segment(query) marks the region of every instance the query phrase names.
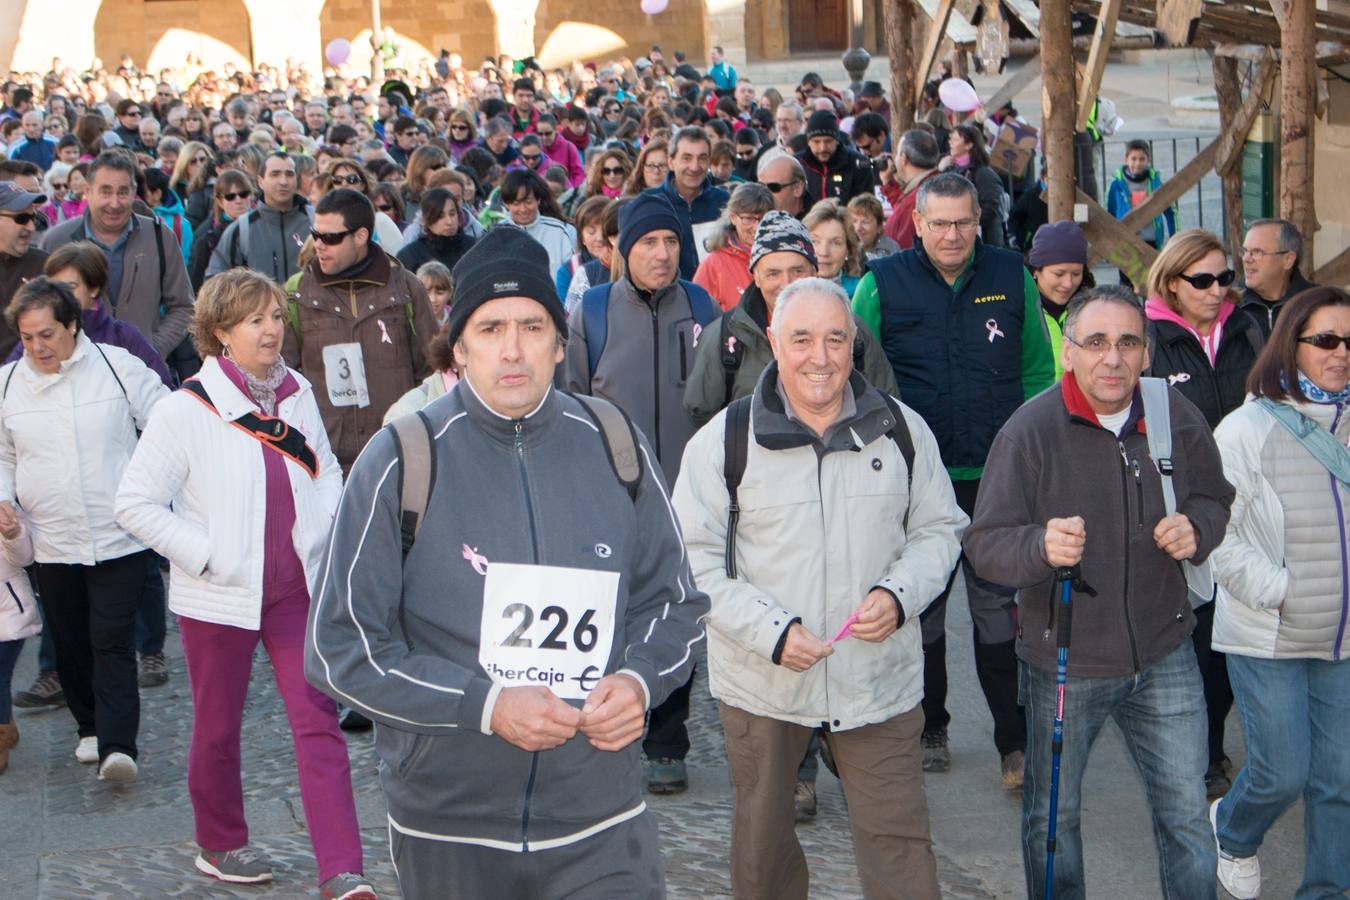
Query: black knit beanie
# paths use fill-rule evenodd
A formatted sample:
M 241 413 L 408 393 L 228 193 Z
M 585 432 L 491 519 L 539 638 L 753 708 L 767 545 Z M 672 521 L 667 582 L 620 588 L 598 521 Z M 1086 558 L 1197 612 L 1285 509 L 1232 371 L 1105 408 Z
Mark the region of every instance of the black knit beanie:
M 544 307 L 565 340 L 568 333 L 566 311 L 558 296 L 545 249 L 524 230 L 504 222 L 491 229 L 466 252 L 453 268 L 454 296 L 448 319 L 448 341 L 453 346 L 473 312 L 484 303 L 498 298 L 522 296 L 536 301 Z

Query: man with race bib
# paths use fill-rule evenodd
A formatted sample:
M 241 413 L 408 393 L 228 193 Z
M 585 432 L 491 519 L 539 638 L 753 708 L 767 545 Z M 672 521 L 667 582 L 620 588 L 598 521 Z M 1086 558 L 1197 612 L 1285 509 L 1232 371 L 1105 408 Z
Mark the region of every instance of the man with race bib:
M 605 401 L 568 396 L 551 387 L 568 328 L 542 249 L 517 229 L 494 229 L 459 262 L 448 336 L 464 375 L 455 388 L 423 409 L 424 420 L 398 422 L 375 436 L 351 468 L 311 616 L 306 668 L 312 684 L 377 722 L 376 744 L 388 807 L 391 852 L 405 897 L 664 897 L 664 881 L 656 825 L 643 803 L 639 746 L 646 712 L 687 680 L 702 637 L 708 598 L 695 589 L 663 477 L 647 441 Z

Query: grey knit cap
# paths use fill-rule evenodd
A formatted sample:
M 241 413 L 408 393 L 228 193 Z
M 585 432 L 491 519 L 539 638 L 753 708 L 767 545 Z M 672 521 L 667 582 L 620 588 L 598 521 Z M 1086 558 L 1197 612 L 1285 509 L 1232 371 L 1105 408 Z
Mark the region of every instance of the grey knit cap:
M 802 223 L 787 213 L 779 210 L 771 210 L 763 216 L 756 231 L 749 262 L 751 272 L 760 258 L 767 254 L 782 251 L 795 252 L 805 257 L 815 269 L 818 266 L 811 237 Z

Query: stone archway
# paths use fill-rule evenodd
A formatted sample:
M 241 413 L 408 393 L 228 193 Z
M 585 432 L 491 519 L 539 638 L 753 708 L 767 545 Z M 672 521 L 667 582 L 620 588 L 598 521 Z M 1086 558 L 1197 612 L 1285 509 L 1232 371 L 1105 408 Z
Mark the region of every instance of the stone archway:
M 249 13 L 243 0 L 103 0 L 93 21 L 94 50 L 109 69 L 115 67 L 120 56 L 127 52 L 143 70 L 152 71 L 151 57 L 170 65 L 181 65 L 189 54 L 198 55 L 206 67 L 219 69 L 226 61 L 249 66 L 254 58 Z

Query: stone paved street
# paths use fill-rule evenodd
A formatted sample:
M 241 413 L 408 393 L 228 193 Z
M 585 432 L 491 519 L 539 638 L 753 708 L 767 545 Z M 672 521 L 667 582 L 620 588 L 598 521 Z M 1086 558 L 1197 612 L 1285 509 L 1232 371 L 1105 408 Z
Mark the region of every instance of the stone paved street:
M 275 861 L 276 878 L 270 886 L 230 888 L 193 870 L 192 820 L 184 776 L 191 713 L 186 676 L 175 632 L 168 643 L 171 679 L 167 686 L 143 692 L 141 779 L 136 785 L 117 789 L 96 780 L 93 769 L 73 760 L 74 726 L 66 710 L 18 714 L 23 738 L 0 785 L 0 898 L 313 897 L 315 870 L 303 823 L 286 720 L 265 655 L 260 652 L 254 666 L 244 747 L 244 787 L 252 842 Z M 947 898 L 1019 897 L 1024 893 L 1018 838 L 1020 799 L 1001 790 L 990 725 L 970 662 L 968 618 L 959 589 L 949 612 L 953 771 L 927 778 L 940 880 Z M 674 798 L 650 798 L 662 830 L 670 895 L 672 899 L 730 897 L 726 862 L 729 830 L 728 779 L 715 707 L 700 676 L 691 723 L 690 792 Z M 1118 731 L 1106 729 L 1086 778 L 1083 816 L 1091 897 L 1145 898 L 1158 896 L 1155 856 L 1138 780 L 1125 757 Z M 812 898 L 859 898 L 844 804 L 837 781 L 821 767 L 820 813 L 815 823 L 798 829 L 812 871 Z M 398 896 L 387 854 L 383 804 L 368 734 L 349 736 L 367 872 L 385 896 Z M 1301 809 L 1286 815 L 1261 851 L 1267 874 L 1265 897 L 1291 897 L 1301 870 Z M 29 642 L 15 684 L 27 685 L 35 670 L 36 642 Z M 1233 718 L 1229 755 L 1241 762 L 1240 736 Z

